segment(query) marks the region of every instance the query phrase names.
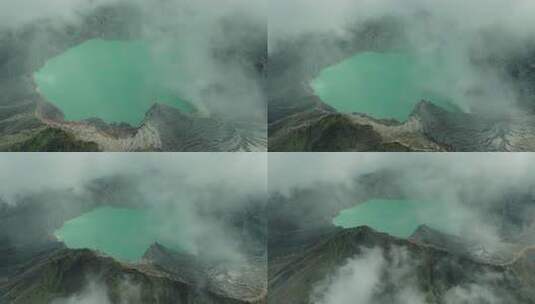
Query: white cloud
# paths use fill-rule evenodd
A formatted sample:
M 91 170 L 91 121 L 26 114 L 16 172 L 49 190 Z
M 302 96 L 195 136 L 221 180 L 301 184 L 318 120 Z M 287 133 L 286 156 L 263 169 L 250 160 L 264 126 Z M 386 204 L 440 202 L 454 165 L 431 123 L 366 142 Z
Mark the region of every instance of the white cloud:
M 312 304 L 381 304 L 386 303 L 409 304 L 424 304 L 429 303 L 424 293 L 418 289 L 417 278 L 419 274 L 417 268 L 419 261 L 415 260 L 404 247 L 393 247 L 387 252 L 376 247 L 372 249 L 363 249 L 362 252 L 349 259 L 346 264 L 335 270 L 333 274 L 317 285 L 311 297 Z M 495 284 L 500 279 L 499 275 L 491 272 L 478 274 L 476 281 L 455 286 L 444 291 L 443 298 L 445 304 L 457 304 L 480 303 L 492 304 L 511 303 L 516 303 L 502 292 L 496 290 Z
M 396 300 L 397 304 L 426 304 L 424 297 L 414 284 L 415 272 L 415 265 L 405 248 L 399 247 L 393 247 L 391 252 L 385 254 L 380 248 L 362 249 L 362 253 L 348 260 L 346 264 L 338 269 L 335 273 L 325 281 L 319 284 L 314 291 L 311 300 L 314 304 L 382 304 L 381 298 L 387 296 Z M 392 283 L 397 287 L 387 295 L 388 285 Z
M 73 21 L 77 19 L 79 14 L 104 4 L 120 1 L 118 0 L 49 0 L 45 1 L 39 0 L 5 0 L 0 3 L 0 26 L 15 27 L 24 25 L 34 21 L 46 19 L 60 19 L 64 21 Z
M 58 298 L 53 300 L 51 304 L 112 304 L 108 294 L 108 287 L 97 279 L 94 278 L 89 280 L 83 290 L 76 294 L 66 298 Z M 134 284 L 129 280 L 127 278 L 120 280 L 116 287 L 117 289 L 117 294 L 119 301 L 117 304 L 124 304 L 141 303 L 141 291 L 139 286 Z
M 55 299 L 51 304 L 111 304 L 110 300 L 107 293 L 107 289 L 105 286 L 97 284 L 96 282 L 90 282 L 83 291 L 78 294 L 72 296 L 68 298 L 63 298 Z
M 79 189 L 88 181 L 100 177 L 117 174 L 125 174 L 137 177 L 148 177 L 144 185 L 152 185 L 158 188 L 166 188 L 174 191 L 179 187 L 184 188 L 191 187 L 200 188 L 205 187 L 222 186 L 244 195 L 266 191 L 266 155 L 262 153 L 113 153 L 50 153 L 18 154 L 4 154 L 0 159 L 0 197 L 5 198 L 8 202 L 13 200 L 16 195 L 48 189 L 62 189 L 66 188 Z M 152 181 L 151 176 L 157 179 Z

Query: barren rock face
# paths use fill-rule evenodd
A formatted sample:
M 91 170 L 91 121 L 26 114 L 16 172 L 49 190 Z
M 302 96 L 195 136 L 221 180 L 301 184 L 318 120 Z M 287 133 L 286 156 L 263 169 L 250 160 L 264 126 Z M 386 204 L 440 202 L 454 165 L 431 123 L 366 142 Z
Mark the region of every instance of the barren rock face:
M 311 112 L 295 114 L 275 123 L 270 126 L 270 151 L 276 151 L 433 151 L 531 151 L 535 127 L 533 115 L 525 115 L 512 117 L 507 120 L 486 118 L 475 114 L 452 113 L 442 109 L 428 102 L 420 102 L 407 121 L 402 123 L 374 119 L 368 116 L 356 114 L 344 114 L 315 110 Z
M 261 235 L 255 234 L 254 229 L 263 230 L 262 225 L 252 218 L 263 214 L 249 214 L 245 217 L 238 217 L 233 220 L 245 228 L 243 243 L 242 249 L 246 252 L 242 260 L 231 263 L 225 259 L 218 260 L 206 257 L 204 252 L 195 255 L 174 251 L 156 243 L 149 247 L 140 261 L 129 263 L 121 262 L 95 250 L 66 248 L 64 243 L 54 239 L 52 232 L 67 219 L 95 205 L 76 205 L 76 198 L 72 196 L 72 212 L 60 213 L 57 206 L 51 209 L 39 207 L 38 199 L 19 206 L 6 208 L 0 216 L 3 220 L 1 226 L 3 231 L 0 236 L 0 303 L 52 303 L 84 298 L 84 294 L 93 297 L 101 293 L 106 303 L 186 303 L 265 303 L 267 293 L 265 244 Z M 29 220 L 39 228 L 34 231 L 25 227 L 24 222 Z M 99 193 L 103 185 L 110 185 L 109 180 L 94 185 Z M 107 198 L 103 197 L 104 201 L 113 197 L 119 186 L 115 185 L 110 191 L 111 196 Z
M 443 249 L 394 238 L 365 227 L 330 233 L 328 238 L 317 237 L 317 241 L 302 250 L 288 253 L 288 256 L 271 256 L 269 280 L 269 303 L 313 303 L 315 290 L 321 289 L 323 293 L 325 286 L 331 284 L 326 293 L 334 284 L 338 284 L 336 277 L 349 274 L 351 264 L 355 262 L 355 277 L 359 278 L 361 286 L 367 286 L 365 280 L 375 280 L 365 273 L 370 265 L 379 260 L 378 270 L 382 273 L 380 289 L 370 290 L 370 299 L 386 301 L 399 298 L 407 289 L 398 290 L 404 283 L 398 280 L 401 276 L 409 290 L 428 303 L 442 303 L 451 297 L 456 289 L 475 283 L 480 284 L 483 277 L 489 277 L 488 288 L 495 290 L 503 299 L 518 303 L 532 303 L 534 295 L 525 279 L 515 273 L 515 262 L 503 265 L 477 262 Z M 356 281 L 351 285 L 351 277 L 344 277 L 345 284 L 358 290 Z M 376 249 L 370 254 L 370 248 Z M 336 269 L 343 269 L 338 274 Z M 346 288 L 345 293 L 351 293 Z M 362 295 L 357 292 L 355 296 Z
M 379 161 L 373 162 L 374 166 L 393 158 L 404 163 L 403 170 L 377 170 L 372 173 L 344 176 L 335 182 L 333 173 L 320 182 L 298 183 L 293 189 L 271 197 L 268 213 L 268 303 L 433 303 L 489 303 L 493 302 L 532 303 L 535 299 L 532 290 L 533 283 L 531 253 L 533 196 L 530 186 L 506 186 L 500 182 L 496 186 L 496 192 L 484 198 L 477 185 L 488 187 L 488 182 L 481 181 L 481 175 L 468 182 L 439 182 L 440 191 L 431 186 L 435 181 L 426 182 L 430 175 L 413 180 L 420 173 L 410 174 L 405 172 L 433 172 L 433 176 L 449 177 L 448 170 L 434 170 L 420 162 L 411 162 L 402 154 L 377 153 Z M 415 219 L 403 214 L 393 206 L 380 208 L 387 214 L 362 213 L 354 216 L 368 218 L 359 227 L 342 229 L 336 221 L 337 214 L 363 203 L 370 203 L 370 198 L 381 198 L 389 201 L 412 198 L 422 193 L 431 194 L 415 211 L 418 215 Z M 410 224 L 420 221 L 430 224 L 419 226 L 410 236 L 401 238 L 377 231 L 397 220 Z M 364 164 L 350 165 L 352 157 L 341 157 L 337 153 L 330 159 L 339 161 L 338 165 L 330 162 L 329 170 L 339 172 L 344 166 L 352 173 Z M 448 207 L 432 219 L 424 220 L 425 208 L 430 208 L 434 199 Z M 470 213 L 462 207 L 455 207 L 457 199 L 475 213 L 458 226 L 451 214 L 462 217 Z M 480 220 L 490 225 L 473 234 L 478 228 L 469 228 L 466 223 Z M 449 229 L 439 223 L 445 218 L 451 227 L 461 228 L 460 232 L 444 233 Z M 321 156 L 314 156 L 306 169 L 314 172 L 313 162 L 320 162 Z M 459 170 L 455 169 L 452 179 L 460 178 Z M 534 181 L 526 176 L 525 182 L 531 186 Z M 491 229 L 496 238 L 486 238 Z M 448 166 L 452 166 L 452 161 L 460 158 L 448 158 Z M 449 193 L 446 200 L 438 199 L 445 193 Z M 498 180 L 497 176 L 488 176 L 489 180 Z M 468 162 L 460 166 L 471 168 Z
M 126 301 L 133 303 L 262 303 L 247 299 L 233 298 L 218 294 L 206 288 L 201 288 L 188 282 L 178 280 L 167 273 L 149 264 L 137 265 L 127 265 L 119 263 L 107 257 L 100 256 L 88 250 L 77 250 L 62 249 L 45 253 L 34 258 L 31 269 L 22 268 L 20 274 L 11 278 L 3 288 L 8 291 L 2 295 L 2 299 L 10 303 L 49 303 L 59 298 L 83 292 L 89 278 L 96 280 L 104 289 L 110 300 L 117 304 Z M 189 263 L 181 266 L 184 272 L 188 272 L 187 267 L 197 266 L 194 263 Z M 123 287 L 124 282 L 128 282 L 131 292 Z M 43 286 L 50 286 L 44 290 Z

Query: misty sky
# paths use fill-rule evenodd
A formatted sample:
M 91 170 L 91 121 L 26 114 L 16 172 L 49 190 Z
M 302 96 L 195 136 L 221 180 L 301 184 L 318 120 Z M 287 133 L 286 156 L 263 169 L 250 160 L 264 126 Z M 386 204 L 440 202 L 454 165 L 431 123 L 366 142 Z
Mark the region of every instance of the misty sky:
M 415 182 L 422 180 L 430 183 L 434 180 L 452 184 L 457 183 L 461 184 L 467 180 L 496 183 L 511 185 L 531 182 L 530 178 L 535 179 L 535 155 L 523 153 L 269 153 L 269 187 L 271 191 L 285 192 L 294 187 L 310 187 L 319 182 L 340 183 L 351 183 L 354 177 L 384 169 L 388 169 L 406 173 L 408 176 L 412 176 Z
M 51 189 L 61 190 L 70 188 L 75 189 L 96 178 L 111 176 L 118 174 L 129 175 L 141 178 L 146 177 L 146 184 L 151 185 L 153 176 L 160 183 L 164 181 L 170 185 L 177 183 L 171 190 L 183 189 L 189 186 L 198 188 L 223 185 L 229 189 L 243 193 L 257 193 L 265 191 L 266 169 L 266 155 L 259 153 L 98 153 L 53 153 L 15 154 L 5 154 L 0 157 L 0 192 L 4 198 L 9 199 L 21 193 Z
M 280 0 L 272 0 L 270 4 L 270 17 L 275 21 L 269 24 L 273 28 L 281 29 L 285 27 L 291 30 L 306 31 L 321 31 L 342 30 L 348 26 L 351 22 L 389 15 L 408 16 L 421 11 L 426 11 L 443 21 L 456 21 L 459 26 L 467 28 L 480 28 L 495 25 L 502 25 L 512 30 L 528 29 L 533 22 L 530 16 L 535 6 L 531 0 L 520 0 L 509 2 L 497 0 L 473 0 L 469 1 L 455 0 L 447 1 L 435 0 L 431 1 L 423 0 L 409 0 L 401 2 L 396 0 L 337 0 L 326 2 L 303 0 L 284 1 Z M 298 14 L 303 18 L 289 18 Z M 318 18 L 328 14 L 331 18 Z M 296 33 L 291 31 L 287 34 Z

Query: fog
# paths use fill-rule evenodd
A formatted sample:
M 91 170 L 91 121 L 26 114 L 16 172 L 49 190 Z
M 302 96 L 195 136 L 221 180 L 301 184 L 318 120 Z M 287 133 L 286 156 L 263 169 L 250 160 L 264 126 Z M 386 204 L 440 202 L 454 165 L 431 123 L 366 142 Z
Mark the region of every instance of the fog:
M 468 2 L 459 0 L 443 1 L 410 0 L 402 2 L 394 0 L 337 0 L 329 2 L 322 2 L 316 1 L 312 6 L 310 1 L 304 0 L 285 1 L 275 0 L 270 3 L 270 28 L 275 35 L 292 35 L 318 31 L 327 32 L 332 31 L 341 34 L 348 30 L 353 23 L 363 23 L 372 18 L 388 16 L 414 17 L 414 13 L 425 13 L 431 15 L 437 21 L 452 24 L 456 23 L 458 27 L 468 31 L 472 31 L 495 26 L 502 26 L 504 29 L 526 35 L 535 33 L 529 25 L 533 25 L 531 14 L 535 8 L 534 2 L 527 0 L 520 0 L 508 3 L 498 0 L 473 0 Z M 304 18 L 289 18 L 298 14 Z M 331 18 L 322 18 L 327 14 Z
M 461 237 L 473 245 L 481 246 L 489 253 L 505 252 L 504 248 L 512 242 L 526 246 L 534 245 L 535 241 L 533 237 L 535 207 L 533 189 L 535 182 L 535 157 L 525 153 L 328 153 L 272 153 L 269 157 L 269 191 L 272 197 L 286 202 L 285 212 L 295 210 L 295 214 L 288 214 L 288 218 L 304 229 L 311 229 L 325 218 L 323 225 L 332 225 L 328 220 L 336 215 L 335 211 L 345 209 L 375 197 L 413 199 L 423 204 L 430 201 L 439 202 L 447 206 L 444 218 L 455 218 Z M 331 275 L 317 285 L 310 299 L 315 304 L 340 304 L 357 302 L 365 304 L 386 303 L 385 296 L 392 296 L 396 303 L 427 303 L 426 299 L 410 280 L 419 261 L 408 256 L 403 247 L 387 253 L 377 247 L 363 250 L 347 261 L 345 265 L 333 270 Z M 445 293 L 445 303 L 505 303 L 510 301 L 493 291 L 493 273 L 485 273 L 473 283 L 456 286 Z M 393 292 L 383 277 L 393 278 L 395 296 L 385 291 Z M 515 257 L 511 256 L 505 262 L 510 262 Z M 276 216 L 283 216 L 284 212 L 278 212 Z
M 162 53 L 173 52 L 177 60 L 159 73 L 169 76 L 169 85 L 177 90 L 186 100 L 190 100 L 203 112 L 208 115 L 221 115 L 237 119 L 245 119 L 260 123 L 264 122 L 266 109 L 262 84 L 262 74 L 254 68 L 266 55 L 267 20 L 266 11 L 267 1 L 261 0 L 250 1 L 242 0 L 232 0 L 218 1 L 210 0 L 194 1 L 177 0 L 173 1 L 164 1 L 157 5 L 143 3 L 141 7 L 144 13 L 143 32 L 142 36 L 152 42 L 154 58 L 159 58 Z
M 420 304 L 429 303 L 424 292 L 418 290 L 416 281 L 418 261 L 412 258 L 404 247 L 394 247 L 387 253 L 377 248 L 371 249 L 363 249 L 362 253 L 348 260 L 344 265 L 333 271 L 332 275 L 317 285 L 311 297 L 311 303 L 318 304 L 349 304 L 353 303 L 366 304 L 396 303 L 403 304 Z M 448 304 L 471 303 L 514 303 L 508 296 L 495 290 L 494 282 L 498 276 L 491 272 L 480 274 L 477 283 L 465 283 L 449 289 L 445 292 L 444 303 Z
M 77 303 L 84 304 L 110 304 L 111 302 L 107 294 L 107 287 L 103 285 L 99 285 L 94 281 L 88 283 L 88 285 L 80 293 L 67 298 L 59 298 L 54 300 L 51 304 L 73 304 Z
M 6 201 L 14 203 L 14 197 L 44 190 L 82 189 L 85 184 L 97 178 L 114 175 L 129 175 L 143 181 L 143 190 L 159 190 L 163 188 L 170 192 L 174 192 L 179 188 L 184 189 L 191 188 L 190 192 L 205 187 L 225 187 L 237 195 L 244 195 L 255 194 L 265 191 L 266 157 L 260 153 L 116 153 L 58 153 L 38 154 L 6 154 L 0 157 L 0 165 L 3 169 L 0 174 L 1 194 Z M 157 181 L 150 179 L 152 175 Z
M 530 105 L 533 97 L 525 71 L 531 71 L 530 54 L 535 48 L 535 33 L 532 15 L 535 10 L 535 5 L 530 0 L 520 0 L 508 3 L 499 0 L 445 1 L 408 0 L 403 2 L 392 0 L 349 0 L 321 1 L 299 0 L 290 1 L 202 0 L 159 0 L 157 4 L 139 0 L 56 0 L 50 1 L 25 0 L 21 1 L 4 1 L 0 6 L 0 28 L 13 30 L 44 21 L 59 28 L 79 24 L 97 8 L 118 5 L 124 5 L 135 8 L 138 13 L 127 22 L 126 31 L 150 42 L 154 58 L 159 60 L 162 54 L 171 52 L 176 55 L 174 62 L 168 63 L 161 73 L 166 76 L 165 84 L 186 100 L 192 102 L 203 115 L 225 117 L 230 120 L 243 120 L 266 123 L 266 95 L 261 65 L 267 62 L 267 46 L 272 54 L 296 51 L 288 49 L 288 41 L 302 46 L 288 58 L 300 58 L 289 63 L 286 69 L 291 70 L 325 63 L 326 58 L 336 61 L 341 57 L 349 57 L 347 45 L 354 45 L 355 50 L 378 49 L 384 51 L 400 50 L 415 55 L 423 66 L 433 66 L 440 62 L 441 72 L 431 83 L 437 92 L 466 111 L 501 117 L 522 114 L 526 103 Z M 393 20 L 397 33 L 385 44 L 374 40 L 382 40 L 381 31 L 371 38 L 354 35 L 371 24 L 380 24 L 386 20 Z M 53 38 L 38 37 L 32 47 L 35 58 L 47 44 L 58 44 Z M 521 72 L 511 72 L 519 63 Z
M 53 300 L 51 304 L 109 304 L 113 303 L 108 295 L 109 291 L 105 284 L 99 282 L 98 278 L 88 277 L 87 279 L 86 285 L 82 291 L 76 294 L 66 298 L 57 298 Z M 137 303 L 141 303 L 141 291 L 139 286 L 133 284 L 127 279 L 123 279 L 119 284 L 117 297 L 120 304 Z
M 442 187 L 447 183 L 456 187 L 462 187 L 464 182 L 469 179 L 476 182 L 470 186 L 476 189 L 479 184 L 509 186 L 527 184 L 531 182 L 526 176 L 534 176 L 531 172 L 531 166 L 535 166 L 535 158 L 526 153 L 509 153 L 505 154 L 497 153 L 401 153 L 269 153 L 269 184 L 270 190 L 288 194 L 292 188 L 305 187 L 320 183 L 328 183 L 332 184 L 345 183 L 352 186 L 355 177 L 385 169 L 394 171 L 405 176 L 413 176 L 405 185 L 419 193 L 425 190 L 431 192 L 429 188 L 417 186 L 420 181 L 435 184 L 432 190 L 451 191 L 448 187 Z M 495 187 L 489 187 L 490 191 Z
M 476 239 L 492 247 L 498 246 L 505 231 L 500 231 L 505 220 L 495 215 L 514 194 L 530 198 L 532 194 L 530 189 L 535 182 L 535 157 L 520 153 L 489 153 L 485 154 L 455 153 L 428 154 L 424 153 L 407 154 L 403 153 L 358 153 L 354 154 L 338 153 L 295 153 L 291 154 L 273 153 L 269 157 L 269 190 L 271 194 L 283 195 L 290 206 L 293 201 L 308 205 L 308 214 L 314 214 L 313 208 L 317 208 L 317 217 L 322 218 L 322 212 L 331 209 L 325 206 L 333 205 L 334 209 L 348 208 L 362 202 L 366 198 L 382 197 L 389 198 L 393 197 L 436 202 L 447 205 L 451 217 L 459 220 L 459 228 L 465 237 Z M 535 211 L 534 206 L 526 204 L 522 212 L 528 215 Z M 532 223 L 526 221 L 515 223 L 525 229 L 532 229 Z M 366 179 L 370 177 L 376 182 L 371 183 Z M 308 196 L 311 191 L 317 195 Z
M 38 0 L 25 0 L 23 1 L 3 1 L 0 5 L 0 30 L 11 31 L 16 36 L 33 26 L 41 26 L 37 35 L 22 35 L 19 39 L 32 41 L 23 41 L 26 49 L 21 52 L 30 54 L 26 60 L 31 63 L 40 58 L 49 56 L 47 52 L 60 48 L 70 41 L 64 41 L 65 37 L 57 36 L 57 32 L 70 31 L 84 33 L 99 32 L 101 27 L 110 26 L 92 23 L 90 28 L 84 22 L 101 9 L 117 9 L 117 14 L 108 30 L 116 37 L 130 39 L 142 39 L 148 43 L 155 63 L 161 61 L 165 54 L 172 56 L 172 61 L 163 61 L 159 74 L 166 76 L 163 85 L 185 100 L 195 105 L 201 115 L 219 117 L 233 121 L 238 120 L 262 124 L 266 118 L 266 106 L 262 84 L 263 77 L 259 67 L 265 59 L 267 30 L 266 1 L 226 0 L 221 1 L 211 0 L 192 1 L 188 0 L 160 0 L 153 2 L 138 0 L 56 0 L 43 2 Z M 67 39 L 80 40 L 75 36 Z
M 235 227 L 236 220 L 244 220 L 244 214 L 262 208 L 266 199 L 266 156 L 259 153 L 202 153 L 90 154 L 59 153 L 55 154 L 7 154 L 0 158 L 0 165 L 3 169 L 0 175 L 0 193 L 3 201 L 13 208 L 19 206 L 36 208 L 44 218 L 40 220 L 35 214 L 31 223 L 16 223 L 7 227 L 18 227 L 16 231 L 2 231 L 10 239 L 31 238 L 34 230 L 43 232 L 40 225 L 44 225 L 44 229 L 51 229 L 49 222 L 53 223 L 53 219 L 71 216 L 84 211 L 85 206 L 96 206 L 104 204 L 128 207 L 148 207 L 151 213 L 159 219 L 159 236 L 161 240 L 179 241 L 190 253 L 205 258 L 233 262 L 242 261 L 248 250 L 262 245 L 262 236 L 257 234 L 258 227 L 251 226 L 251 231 L 242 231 L 242 226 Z
M 76 22 L 82 12 L 94 9 L 102 5 L 118 2 L 114 0 L 52 0 L 44 2 L 37 0 L 24 0 L 20 1 L 8 0 L 0 3 L 0 26 L 10 28 L 15 28 L 23 26 L 38 20 L 42 21 L 51 19 L 55 20 L 59 23 L 64 22 Z
M 510 67 L 519 62 L 524 71 L 531 69 L 529 55 L 534 50 L 535 32 L 532 15 L 535 11 L 535 6 L 532 1 L 526 0 L 507 2 L 497 0 L 447 1 L 410 0 L 406 1 L 384 0 L 338 0 L 326 2 L 301 0 L 290 1 L 274 0 L 271 5 L 270 14 L 269 48 L 271 54 L 282 54 L 296 51 L 288 45 L 315 45 L 298 50 L 299 54 L 292 54 L 301 60 L 293 62 L 287 69 L 303 69 L 300 65 L 313 66 L 318 63 L 323 65 L 327 57 L 332 62 L 350 56 L 347 46 L 352 45 L 354 50 L 389 51 L 394 52 L 402 51 L 414 55 L 420 60 L 419 65 L 434 67 L 439 61 L 440 71 L 428 84 L 439 94 L 450 100 L 466 112 L 475 112 L 494 117 L 517 115 L 523 111 L 517 105 L 532 102 L 532 93 L 526 93 L 525 83 L 521 83 L 511 74 Z M 372 35 L 358 35 L 358 31 L 363 31 L 372 25 L 378 28 Z M 521 79 L 528 82 L 532 79 Z M 387 28 L 381 29 L 381 24 Z

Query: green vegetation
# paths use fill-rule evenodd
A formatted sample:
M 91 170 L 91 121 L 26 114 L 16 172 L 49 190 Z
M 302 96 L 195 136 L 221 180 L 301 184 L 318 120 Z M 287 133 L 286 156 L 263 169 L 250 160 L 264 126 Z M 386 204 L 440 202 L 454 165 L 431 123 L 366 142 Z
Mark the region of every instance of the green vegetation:
M 10 152 L 98 152 L 99 150 L 98 145 L 93 142 L 86 142 L 75 139 L 73 135 L 59 129 L 47 128 L 46 129 L 38 133 L 26 141 L 14 145 L 7 150 Z

